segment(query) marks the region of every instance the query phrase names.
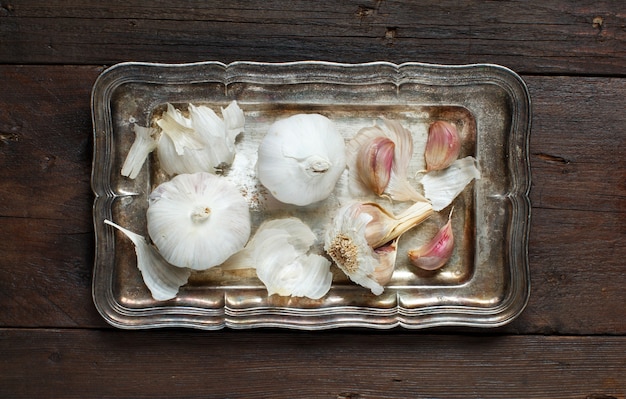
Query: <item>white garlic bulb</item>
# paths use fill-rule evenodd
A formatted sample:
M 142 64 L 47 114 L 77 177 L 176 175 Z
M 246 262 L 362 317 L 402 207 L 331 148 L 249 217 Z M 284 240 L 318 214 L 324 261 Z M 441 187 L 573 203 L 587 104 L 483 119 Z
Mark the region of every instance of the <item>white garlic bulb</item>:
M 332 121 L 326 117 L 318 114 L 299 114 L 277 121 L 271 125 L 258 150 L 257 175 L 260 181 L 271 193 L 278 200 L 285 203 L 304 206 L 326 199 L 333 190 L 346 165 L 344 139 L 337 131 Z
M 176 266 L 202 270 L 221 264 L 232 255 L 243 248 L 249 238 L 251 229 L 248 203 L 235 185 L 223 177 L 204 172 L 190 174 L 183 174 L 176 176 L 171 180 L 160 185 L 150 194 L 147 215 L 148 233 L 161 254 L 168 262 Z

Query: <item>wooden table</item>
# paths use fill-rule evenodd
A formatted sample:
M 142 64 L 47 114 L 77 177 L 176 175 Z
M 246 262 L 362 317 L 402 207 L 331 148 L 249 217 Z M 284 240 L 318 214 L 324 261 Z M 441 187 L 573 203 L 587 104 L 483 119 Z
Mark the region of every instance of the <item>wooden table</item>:
M 0 397 L 35 397 L 362 398 L 626 398 L 626 8 L 623 1 L 376 1 L 230 1 L 226 2 L 138 0 L 82 1 L 0 0 Z M 212 60 L 296 61 L 310 59 L 357 63 L 377 60 L 456 64 L 484 62 L 502 64 L 519 73 L 527 83 L 534 104 L 530 142 L 532 219 L 529 249 L 532 291 L 527 309 L 515 321 L 499 329 L 373 330 L 344 329 L 316 332 L 266 329 L 209 331 L 177 330 L 122 331 L 111 327 L 96 313 L 90 293 L 94 252 L 90 180 L 92 149 L 90 90 L 97 76 L 108 66 L 122 61 L 185 62 Z

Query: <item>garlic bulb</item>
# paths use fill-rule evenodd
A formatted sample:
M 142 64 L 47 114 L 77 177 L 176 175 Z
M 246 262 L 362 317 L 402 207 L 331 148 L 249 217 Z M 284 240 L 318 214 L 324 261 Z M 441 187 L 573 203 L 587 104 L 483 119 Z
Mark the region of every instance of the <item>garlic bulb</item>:
M 170 265 L 158 252 L 153 246 L 148 244 L 145 237 L 130 231 L 108 220 L 103 222 L 116 228 L 126 235 L 134 244 L 137 257 L 137 266 L 141 273 L 144 282 L 150 291 L 153 298 L 160 301 L 174 298 L 177 294 L 180 286 L 186 284 L 191 273 L 190 269 Z
M 426 171 L 441 170 L 447 168 L 458 158 L 460 152 L 461 144 L 460 138 L 457 129 L 453 124 L 443 121 L 436 121 L 430 125 L 429 129 L 427 142 L 425 150 Z
M 159 137 L 155 128 L 144 127 L 134 124 L 132 129 L 135 133 L 135 139 L 127 155 L 121 170 L 121 174 L 132 179 L 136 178 L 149 154 L 157 147 Z
M 262 224 L 243 250 L 231 257 L 222 267 L 226 269 L 255 268 L 257 275 L 267 288 L 268 295 L 277 294 L 283 296 L 306 297 L 313 299 L 318 299 L 324 296 L 330 289 L 332 281 L 332 274 L 330 270 L 330 262 L 323 256 L 308 253 L 316 239 L 315 233 L 299 219 L 290 216 L 289 218 L 268 220 Z
M 257 175 L 260 181 L 271 193 L 275 198 L 284 203 L 304 206 L 323 200 L 330 195 L 345 167 L 345 142 L 330 119 L 318 114 L 298 114 L 278 121 L 272 124 L 259 146 L 257 166 Z
M 372 191 L 378 195 L 387 194 L 393 199 L 399 201 L 425 201 L 424 197 L 411 185 L 408 179 L 408 170 L 413 151 L 413 143 L 411 132 L 403 127 L 399 122 L 385 119 L 380 119 L 374 126 L 361 129 L 357 134 L 348 144 L 348 167 L 350 171 L 351 192 L 356 195 L 362 195 L 368 191 Z
M 426 270 L 436 270 L 445 265 L 452 255 L 454 247 L 454 239 L 451 222 L 452 210 L 449 215 L 448 221 L 429 242 L 417 249 L 407 251 L 411 263 L 420 268 Z
M 223 120 L 211 109 L 205 106 L 196 106 L 189 103 L 189 119 L 184 116 L 169 103 L 166 111 L 156 123 L 161 127 L 163 134 L 157 148 L 160 164 L 165 172 L 172 175 L 184 173 L 209 172 L 214 173 L 218 171 L 225 165 L 230 165 L 233 161 L 235 154 L 235 140 L 238 134 L 243 131 L 245 122 L 243 112 L 234 100 L 226 109 L 222 109 Z
M 421 183 L 424 189 L 425 197 L 430 200 L 435 211 L 439 211 L 450 205 L 455 198 L 459 195 L 472 180 L 476 179 L 480 179 L 481 174 L 477 166 L 477 162 L 475 158 L 469 156 L 464 158 L 457 160 L 444 170 L 426 173 L 421 179 Z
M 333 220 L 333 224 L 327 234 L 324 248 L 341 270 L 354 282 L 368 288 L 376 295 L 380 295 L 383 291 L 383 285 L 389 281 L 395 264 L 396 240 L 405 232 L 423 221 L 433 213 L 430 204 L 424 202 L 416 203 L 397 217 L 375 203 L 368 203 L 352 202 L 339 209 Z
M 235 185 L 223 177 L 204 172 L 192 174 L 181 174 L 160 185 L 150 194 L 147 215 L 148 232 L 153 242 L 167 261 L 175 266 L 186 267 L 196 270 L 203 270 L 218 265 L 243 248 L 249 237 L 251 228 L 248 204 Z

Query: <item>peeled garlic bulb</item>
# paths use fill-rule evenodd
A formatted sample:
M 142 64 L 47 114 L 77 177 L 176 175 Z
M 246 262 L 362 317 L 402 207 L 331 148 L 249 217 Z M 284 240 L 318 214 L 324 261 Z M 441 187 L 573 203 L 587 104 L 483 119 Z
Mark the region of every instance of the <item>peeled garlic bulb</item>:
M 460 138 L 457 129 L 453 124 L 443 121 L 436 121 L 430 125 L 429 129 L 427 142 L 425 150 L 426 171 L 441 170 L 447 168 L 458 158 L 460 152 L 461 144 Z
M 153 246 L 149 245 L 144 237 L 126 229 L 108 220 L 103 222 L 116 228 L 126 235 L 134 244 L 137 257 L 137 266 L 141 273 L 144 282 L 150 291 L 153 298 L 157 300 L 166 300 L 174 298 L 182 285 L 186 284 L 191 273 L 190 269 L 170 265 L 158 252 Z
M 444 266 L 450 258 L 454 249 L 454 239 L 451 222 L 452 211 L 451 211 L 447 222 L 429 242 L 417 249 L 408 251 L 409 260 L 412 264 L 424 270 L 436 270 Z
M 258 150 L 257 175 L 260 181 L 271 193 L 275 198 L 282 202 L 301 206 L 308 205 L 325 199 L 330 195 L 345 167 L 345 142 L 330 119 L 318 114 L 299 114 L 278 121 L 271 125 Z
M 248 204 L 236 186 L 223 177 L 204 172 L 192 174 L 181 174 L 160 185 L 150 194 L 147 215 L 148 233 L 159 251 L 168 262 L 176 266 L 202 270 L 221 264 L 232 255 L 243 248 L 249 237 L 251 228 Z

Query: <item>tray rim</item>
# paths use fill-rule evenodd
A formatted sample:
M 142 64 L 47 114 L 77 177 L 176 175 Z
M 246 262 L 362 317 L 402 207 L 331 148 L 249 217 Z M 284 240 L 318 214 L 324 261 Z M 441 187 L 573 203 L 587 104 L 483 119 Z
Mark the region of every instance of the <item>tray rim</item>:
M 94 266 L 92 282 L 92 298 L 99 313 L 112 326 L 124 329 L 140 329 L 170 327 L 185 327 L 209 330 L 232 328 L 280 327 L 293 329 L 316 330 L 344 327 L 363 327 L 381 329 L 399 327 L 414 329 L 448 326 L 481 327 L 496 327 L 504 325 L 516 318 L 526 308 L 530 295 L 530 273 L 528 259 L 528 247 L 531 213 L 530 197 L 531 175 L 528 149 L 531 129 L 531 101 L 528 89 L 522 78 L 509 68 L 500 65 L 487 63 L 450 65 L 409 62 L 399 64 L 383 61 L 360 63 L 341 63 L 326 61 L 269 62 L 239 61 L 224 63 L 217 61 L 203 61 L 192 63 L 177 63 L 125 62 L 116 64 L 104 70 L 95 81 L 91 95 L 91 105 L 94 141 L 93 148 L 91 187 L 94 194 L 93 215 L 95 242 Z M 127 76 L 127 71 L 140 70 L 161 71 L 158 75 L 150 80 L 150 75 L 140 76 L 144 83 L 159 79 L 179 80 L 176 74 L 195 69 L 208 70 L 212 73 L 195 80 L 186 79 L 180 83 L 220 82 L 227 85 L 235 81 L 270 84 L 281 75 L 276 73 L 269 76 L 256 75 L 247 79 L 237 70 L 256 69 L 290 70 L 296 68 L 315 68 L 319 75 L 307 78 L 299 77 L 293 84 L 313 82 L 344 83 L 337 80 L 337 71 L 360 71 L 388 83 L 402 84 L 406 79 L 436 85 L 450 84 L 450 74 L 456 74 L 454 84 L 475 83 L 488 76 L 491 80 L 486 83 L 496 83 L 514 98 L 510 133 L 518 139 L 523 147 L 521 153 L 508 158 L 508 170 L 525 172 L 513 175 L 510 199 L 512 207 L 511 220 L 520 220 L 519 228 L 509 230 L 510 244 L 518 249 L 509 251 L 510 290 L 496 307 L 476 308 L 464 306 L 437 306 L 405 311 L 399 306 L 381 311 L 370 308 L 346 307 L 345 311 L 338 309 L 299 309 L 297 320 L 290 316 L 294 313 L 293 308 L 255 308 L 250 312 L 237 313 L 225 306 L 219 309 L 172 306 L 135 309 L 125 307 L 115 299 L 109 279 L 99 262 L 102 242 L 109 243 L 113 234 L 110 230 L 101 238 L 98 227 L 102 220 L 101 209 L 107 207 L 117 196 L 104 180 L 98 178 L 98 170 L 108 170 L 110 161 L 99 148 L 107 144 L 107 132 L 112 129 L 111 95 L 120 85 L 134 81 L 139 77 Z M 99 101 L 104 101 L 105 108 L 98 108 Z M 511 165 L 513 158 L 523 164 Z M 254 321 L 246 322 L 246 317 L 252 317 Z M 381 68 L 392 74 L 380 73 Z M 417 71 L 421 74 L 407 76 Z M 468 71 L 475 74 L 464 75 Z

